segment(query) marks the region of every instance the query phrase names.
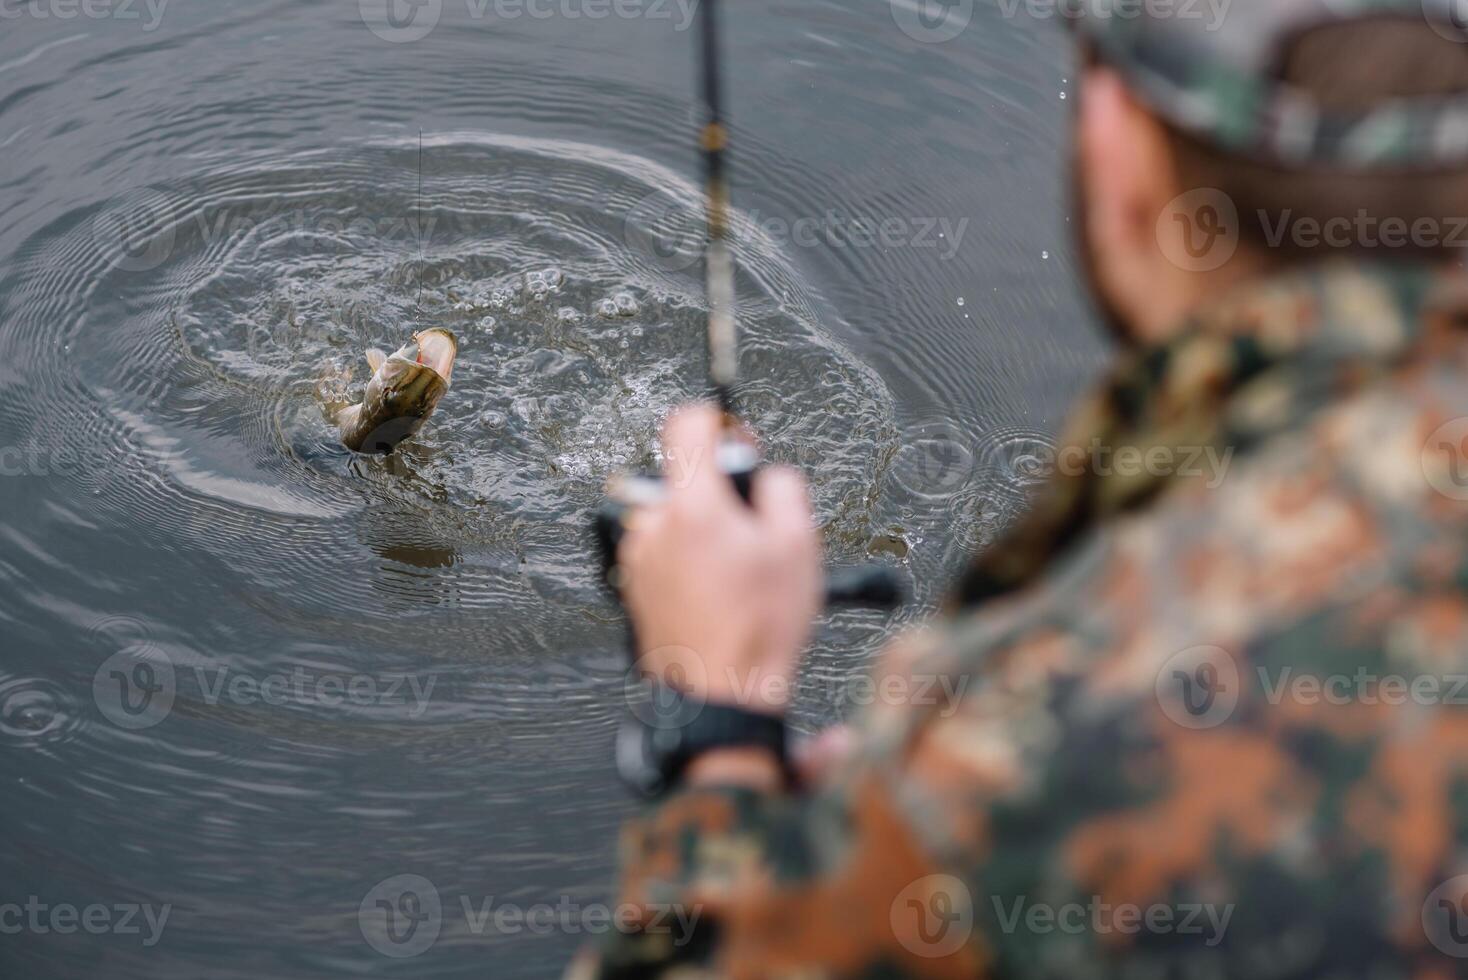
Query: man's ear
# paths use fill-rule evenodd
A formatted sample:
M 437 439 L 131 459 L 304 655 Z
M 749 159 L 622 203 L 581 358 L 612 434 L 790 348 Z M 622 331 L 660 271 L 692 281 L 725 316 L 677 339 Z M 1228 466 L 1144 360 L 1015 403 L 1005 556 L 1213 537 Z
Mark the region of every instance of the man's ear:
M 1173 161 L 1162 126 L 1131 97 L 1118 74 L 1106 67 L 1089 69 L 1084 78 L 1079 108 L 1078 149 L 1092 244 L 1102 258 L 1112 256 L 1143 260 L 1157 254 L 1156 225 L 1162 210 L 1177 193 Z

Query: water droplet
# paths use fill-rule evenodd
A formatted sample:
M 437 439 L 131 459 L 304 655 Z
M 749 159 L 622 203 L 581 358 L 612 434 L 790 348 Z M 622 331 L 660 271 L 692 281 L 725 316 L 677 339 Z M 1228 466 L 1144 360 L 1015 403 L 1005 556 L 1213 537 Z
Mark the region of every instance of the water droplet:
M 1059 94 L 1059 98 L 1062 100 L 1066 100 L 1068 94 L 1062 90 Z
M 957 298 L 957 305 L 962 308 L 965 304 L 965 298 L 961 296 Z
M 1042 250 L 1042 259 L 1048 260 L 1050 257 L 1050 253 L 1046 250 Z

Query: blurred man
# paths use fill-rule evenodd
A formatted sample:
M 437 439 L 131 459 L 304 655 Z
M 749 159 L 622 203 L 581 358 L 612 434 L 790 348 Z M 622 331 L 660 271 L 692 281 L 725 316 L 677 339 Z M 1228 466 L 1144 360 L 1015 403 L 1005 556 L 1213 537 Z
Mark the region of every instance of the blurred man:
M 622 546 L 630 613 L 665 710 L 620 746 L 623 771 L 660 793 L 655 807 L 624 834 L 625 898 L 645 913 L 576 969 L 594 976 L 1140 978 L 1441 978 L 1468 976 L 1468 296 L 1460 258 L 1468 241 L 1468 41 L 1446 0 L 1235 0 L 1216 31 L 1177 2 L 1107 17 L 1111 2 L 1070 10 L 1086 60 L 1076 126 L 1078 211 L 1095 292 L 1125 348 L 1121 360 L 1075 414 L 1061 441 L 1053 477 L 1030 513 L 984 552 L 961 580 L 948 617 L 896 644 L 877 671 L 877 706 L 855 719 L 846 759 L 802 780 L 785 755 L 780 716 L 820 595 L 820 562 L 802 482 L 788 471 L 764 472 L 746 509 L 711 464 L 719 423 L 712 409 L 688 409 L 667 424 L 672 499 L 642 514 Z

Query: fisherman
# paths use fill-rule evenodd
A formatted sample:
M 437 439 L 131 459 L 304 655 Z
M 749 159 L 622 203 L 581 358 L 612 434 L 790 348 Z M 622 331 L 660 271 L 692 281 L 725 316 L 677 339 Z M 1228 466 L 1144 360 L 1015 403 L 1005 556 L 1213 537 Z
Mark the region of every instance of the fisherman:
M 1218 24 L 1157 3 L 1118 17 L 1110 1 L 1068 4 L 1084 62 L 1075 121 L 1077 217 L 1094 293 L 1122 347 L 1117 363 L 1069 421 L 1053 475 L 1031 510 L 974 560 L 943 619 L 894 643 L 875 671 L 876 704 L 853 719 L 843 751 L 795 765 L 781 719 L 821 593 L 819 550 L 801 477 L 775 468 L 759 473 L 747 508 L 712 463 L 722 422 L 711 407 L 682 410 L 666 424 L 668 499 L 639 512 L 621 544 L 622 588 L 659 710 L 638 713 L 651 735 L 619 742 L 619 767 L 662 792 L 623 835 L 624 902 L 643 911 L 572 967 L 573 976 L 1130 978 L 1444 978 L 1468 976 L 1468 470 L 1468 286 L 1459 249 L 1468 239 L 1468 41 L 1449 0 L 1237 0 Z M 1227 462 L 1220 476 L 1186 464 L 1206 454 Z

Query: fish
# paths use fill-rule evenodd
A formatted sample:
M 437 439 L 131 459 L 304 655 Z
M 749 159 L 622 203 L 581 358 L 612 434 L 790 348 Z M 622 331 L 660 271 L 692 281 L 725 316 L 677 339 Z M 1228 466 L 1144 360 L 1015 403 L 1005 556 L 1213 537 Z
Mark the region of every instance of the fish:
M 324 376 L 318 387 L 328 422 L 336 427 L 343 445 L 356 453 L 389 454 L 403 441 L 418 432 L 450 388 L 458 341 L 450 331 L 437 327 L 415 333 L 410 342 L 389 355 L 375 348 L 366 351 L 366 360 L 373 373 L 366 385 L 362 401 L 353 405 L 332 392 L 343 390 L 346 378 L 339 374 Z

